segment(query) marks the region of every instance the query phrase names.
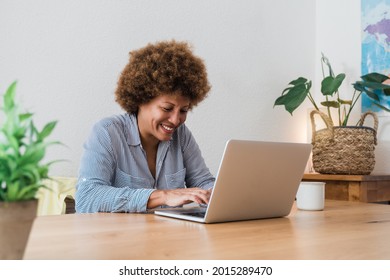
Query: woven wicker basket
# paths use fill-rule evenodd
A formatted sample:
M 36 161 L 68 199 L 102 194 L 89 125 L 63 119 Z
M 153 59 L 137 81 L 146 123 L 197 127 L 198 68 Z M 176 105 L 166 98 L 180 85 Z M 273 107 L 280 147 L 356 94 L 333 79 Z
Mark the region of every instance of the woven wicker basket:
M 357 126 L 334 126 L 332 121 L 327 115 L 320 111 L 315 110 L 310 113 L 312 129 L 312 137 L 313 153 L 312 157 L 314 170 L 319 173 L 328 174 L 334 174 L 367 175 L 371 173 L 375 165 L 375 145 L 378 143 L 376 137 L 378 125 L 378 119 L 375 113 L 367 112 L 363 114 Z M 315 122 L 314 118 L 315 114 L 319 114 L 326 125 L 326 128 L 316 131 Z M 374 128 L 363 126 L 365 119 L 368 114 L 374 118 Z

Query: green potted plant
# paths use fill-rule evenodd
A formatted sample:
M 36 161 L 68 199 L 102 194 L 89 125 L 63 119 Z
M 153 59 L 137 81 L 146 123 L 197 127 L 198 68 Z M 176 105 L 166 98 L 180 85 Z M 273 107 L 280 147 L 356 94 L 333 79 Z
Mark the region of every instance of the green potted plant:
M 49 178 L 49 168 L 53 162 L 46 163 L 42 163 L 47 147 L 58 142 L 48 142 L 47 138 L 52 132 L 56 125 L 56 121 L 49 122 L 44 126 L 42 130 L 38 130 L 33 122 L 33 114 L 28 112 L 22 114 L 18 105 L 15 100 L 16 81 L 9 86 L 3 97 L 3 103 L 0 109 L 0 131 L 0 249 L 0 259 L 21 259 L 23 255 L 33 221 L 35 219 L 37 211 L 37 203 L 36 194 L 39 189 L 46 187 L 42 184 L 42 180 Z
M 390 85 L 386 84 L 389 80 L 388 76 L 378 73 L 368 73 L 360 78 L 363 79 L 352 84 L 354 91 L 350 99 L 340 98 L 339 89 L 345 78 L 345 73 L 335 74 L 328 59 L 322 53 L 321 62 L 323 77 L 321 84 L 321 92 L 324 99 L 321 103 L 323 111 L 318 105 L 311 93 L 312 83 L 309 79 L 302 77 L 297 78 L 289 83 L 287 88 L 283 90 L 282 95 L 275 100 L 274 107 L 281 105 L 292 115 L 295 110 L 307 99 L 311 102 L 315 109 L 310 114 L 312 126 L 313 162 L 313 166 L 316 171 L 320 173 L 335 174 L 370 174 L 374 167 L 375 162 L 374 147 L 376 144 L 376 132 L 378 124 L 378 120 L 375 113 L 369 112 L 363 114 L 357 125 L 353 127 L 349 125 L 350 116 L 362 94 L 366 94 L 375 106 L 390 112 L 389 108 L 381 104 L 381 96 L 390 96 Z M 319 114 L 326 124 L 326 129 L 322 130 L 316 131 L 314 117 L 315 114 Z M 366 115 L 371 115 L 374 119 L 374 128 L 363 126 Z M 338 126 L 333 125 L 333 115 L 336 111 L 338 122 Z
M 321 92 L 324 98 L 324 99 L 320 104 L 327 109 L 328 117 L 332 119 L 331 107 L 337 110 L 339 126 L 347 126 L 350 115 L 361 95 L 364 93 L 373 101 L 373 104 L 390 113 L 390 109 L 380 104 L 380 93 L 390 97 L 390 86 L 383 83 L 390 78 L 385 75 L 375 72 L 367 74 L 361 77 L 362 81 L 358 81 L 353 84 L 354 92 L 350 100 L 341 99 L 338 91 L 346 76 L 345 73 L 342 73 L 335 75 L 328 59 L 322 54 L 321 61 L 323 79 L 321 83 Z M 310 91 L 312 86 L 312 82 L 306 78 L 300 77 L 289 83 L 287 88 L 283 90 L 282 95 L 275 100 L 274 106 L 283 105 L 290 114 L 302 104 L 306 98 L 310 101 L 316 110 L 320 110 Z

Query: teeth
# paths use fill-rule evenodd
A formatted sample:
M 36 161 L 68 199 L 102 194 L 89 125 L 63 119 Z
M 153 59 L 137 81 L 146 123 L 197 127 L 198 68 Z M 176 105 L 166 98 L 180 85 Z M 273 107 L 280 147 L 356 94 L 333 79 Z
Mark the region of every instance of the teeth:
M 162 126 L 163 128 L 169 131 L 173 131 L 173 128 L 163 125 Z

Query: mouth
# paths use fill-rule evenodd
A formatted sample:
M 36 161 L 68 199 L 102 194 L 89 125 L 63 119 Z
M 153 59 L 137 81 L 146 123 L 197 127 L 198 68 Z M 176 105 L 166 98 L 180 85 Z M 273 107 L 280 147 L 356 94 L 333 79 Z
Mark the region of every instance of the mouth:
M 162 124 L 161 125 L 161 126 L 164 132 L 171 134 L 173 133 L 175 129 L 174 127 Z

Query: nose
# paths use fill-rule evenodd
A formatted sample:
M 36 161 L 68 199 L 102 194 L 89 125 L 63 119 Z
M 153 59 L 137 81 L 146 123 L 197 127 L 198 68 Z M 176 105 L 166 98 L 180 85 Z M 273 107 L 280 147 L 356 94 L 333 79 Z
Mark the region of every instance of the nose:
M 173 112 L 170 117 L 169 120 L 173 125 L 177 127 L 178 126 L 179 126 L 182 121 L 181 117 L 180 112 Z

